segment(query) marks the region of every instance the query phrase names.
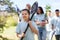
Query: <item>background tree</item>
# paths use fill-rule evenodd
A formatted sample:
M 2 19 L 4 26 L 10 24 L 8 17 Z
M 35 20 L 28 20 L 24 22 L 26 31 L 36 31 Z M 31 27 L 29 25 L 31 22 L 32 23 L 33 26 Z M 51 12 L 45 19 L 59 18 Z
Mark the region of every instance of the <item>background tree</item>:
M 5 9 L 9 12 L 15 12 L 15 8 L 11 6 L 14 4 L 14 3 L 9 0 L 0 0 L 0 5 L 3 5 L 1 6 L 5 5 L 9 6 Z
M 46 8 L 46 15 L 47 17 L 47 13 L 51 10 L 51 6 L 50 5 L 46 5 L 45 10 Z
M 0 31 L 4 32 L 2 31 L 4 30 L 2 29 L 8 25 L 9 26 L 15 26 L 17 23 L 13 17 L 14 16 L 16 15 L 12 13 L 13 12 L 16 12 L 14 7 L 12 7 L 13 4 L 14 3 L 9 0 L 0 0 L 0 5 L 2 6 L 6 5 L 7 6 L 6 10 L 7 12 L 11 12 L 10 14 L 8 13 L 6 13 L 6 16 L 5 16 L 3 11 L 5 10 L 2 10 L 3 13 L 0 13 L 3 15 L 0 15 Z M 10 22 L 6 22 L 9 21 L 10 20 Z M 8 15 L 9 15 L 9 16 L 8 17 Z M 10 19 L 10 17 L 11 17 L 11 18 Z M 9 25 L 9 24 L 10 24 L 11 25 Z
M 46 8 L 46 12 L 49 12 L 47 11 L 51 10 L 51 6 L 50 5 L 46 5 L 45 10 Z

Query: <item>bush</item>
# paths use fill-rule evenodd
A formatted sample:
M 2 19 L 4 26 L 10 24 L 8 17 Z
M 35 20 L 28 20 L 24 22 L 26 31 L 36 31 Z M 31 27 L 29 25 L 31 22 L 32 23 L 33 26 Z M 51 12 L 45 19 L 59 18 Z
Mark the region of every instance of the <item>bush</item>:
M 7 27 L 12 26 L 16 26 L 17 24 L 17 20 L 12 17 L 13 16 L 11 16 L 7 18 L 5 26 Z
M 3 33 L 4 27 L 7 28 L 16 26 L 18 22 L 17 23 L 18 16 L 16 14 L 12 15 L 13 14 L 7 14 L 6 16 L 4 15 L 0 15 L 0 31 L 2 31 Z
M 3 32 L 4 29 L 2 28 L 5 26 L 6 20 L 5 16 L 0 16 L 0 32 Z

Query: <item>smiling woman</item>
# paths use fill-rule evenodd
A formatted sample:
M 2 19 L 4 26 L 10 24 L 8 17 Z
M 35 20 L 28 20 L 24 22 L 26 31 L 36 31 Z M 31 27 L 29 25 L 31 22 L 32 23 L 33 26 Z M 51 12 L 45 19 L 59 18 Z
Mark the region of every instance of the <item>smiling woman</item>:
M 22 16 L 25 21 L 29 19 L 30 19 L 30 15 L 29 17 L 30 13 L 29 10 L 25 9 L 21 11 L 24 11 L 22 12 Z M 27 11 L 26 12 L 26 10 L 27 10 Z
M 34 34 L 37 34 L 38 36 L 38 30 L 36 25 L 34 21 L 30 21 L 30 11 L 27 9 L 23 9 L 22 12 L 22 16 L 24 21 L 19 23 L 17 26 L 16 31 L 17 37 L 22 38 L 23 37 L 24 37 L 23 40 L 36 40 L 34 38 Z M 28 23 L 29 25 L 29 27 L 26 33 L 27 34 L 24 34 L 25 28 L 26 30 Z M 21 39 L 21 40 L 22 40 L 23 39 Z

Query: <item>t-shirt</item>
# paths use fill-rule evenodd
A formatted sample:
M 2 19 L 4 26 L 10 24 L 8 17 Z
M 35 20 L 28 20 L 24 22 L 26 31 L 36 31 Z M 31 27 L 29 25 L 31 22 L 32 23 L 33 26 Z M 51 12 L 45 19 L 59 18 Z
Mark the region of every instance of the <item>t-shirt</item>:
M 60 35 L 60 15 L 59 17 L 55 17 L 51 20 L 51 24 L 53 24 L 55 28 L 55 35 Z
M 34 16 L 32 20 L 34 21 L 38 21 L 42 22 L 42 21 L 47 19 L 48 18 L 44 15 L 46 14 L 38 14 L 34 15 Z M 40 27 L 42 26 L 38 25 L 36 26 Z
M 24 21 L 20 22 L 17 26 L 16 31 L 16 33 L 18 33 L 20 34 L 24 32 L 27 26 L 28 22 L 25 22 Z M 31 31 L 30 26 L 27 31 L 23 40 L 35 40 L 34 37 L 34 33 Z M 33 28 L 34 27 L 35 27 L 37 31 L 38 29 L 35 23 L 32 21 Z
M 46 27 L 47 31 L 52 31 L 51 26 L 51 24 L 50 24 L 53 17 L 52 16 L 48 16 L 48 24 L 46 24 Z

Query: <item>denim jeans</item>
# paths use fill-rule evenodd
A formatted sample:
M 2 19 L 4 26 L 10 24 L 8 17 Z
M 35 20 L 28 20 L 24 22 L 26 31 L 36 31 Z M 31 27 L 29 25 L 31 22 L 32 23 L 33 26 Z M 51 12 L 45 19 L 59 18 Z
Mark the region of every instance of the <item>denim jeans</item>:
M 39 33 L 38 37 L 39 35 L 38 39 L 41 40 L 46 40 L 46 35 L 47 33 L 45 28 L 39 27 L 38 26 Z

